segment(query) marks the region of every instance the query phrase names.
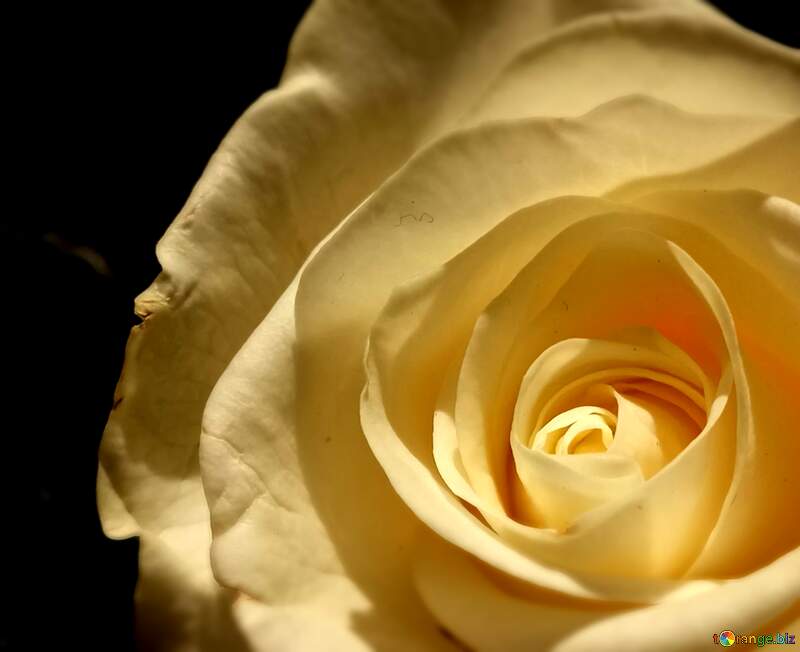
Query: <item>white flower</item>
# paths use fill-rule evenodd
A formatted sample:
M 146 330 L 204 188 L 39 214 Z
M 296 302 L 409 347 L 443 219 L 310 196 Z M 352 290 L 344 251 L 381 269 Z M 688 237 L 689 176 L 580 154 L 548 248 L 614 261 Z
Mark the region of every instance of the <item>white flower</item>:
M 143 645 L 162 650 L 446 650 L 462 645 L 479 650 L 709 650 L 715 632 L 797 631 L 800 594 L 800 485 L 795 478 L 800 455 L 800 122 L 800 55 L 758 37 L 695 2 L 371 1 L 319 0 L 297 30 L 282 84 L 258 100 L 233 127 L 157 250 L 164 271 L 135 304 L 143 323 L 134 329 L 101 452 L 97 499 L 108 536 L 141 538 L 138 620 Z

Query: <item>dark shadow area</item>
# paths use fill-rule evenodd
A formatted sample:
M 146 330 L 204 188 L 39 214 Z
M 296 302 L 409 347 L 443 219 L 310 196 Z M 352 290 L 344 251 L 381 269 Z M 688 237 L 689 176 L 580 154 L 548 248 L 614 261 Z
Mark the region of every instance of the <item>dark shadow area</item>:
M 71 649 L 123 652 L 135 649 L 133 595 L 136 580 L 138 541 L 111 541 L 102 534 L 95 503 L 96 452 L 112 403 L 130 328 L 139 321 L 133 314 L 133 300 L 159 273 L 154 246 L 182 205 L 223 136 L 250 103 L 279 80 L 291 36 L 308 3 L 295 2 L 286 7 L 271 6 L 262 17 L 216 6 L 213 14 L 183 17 L 178 22 L 131 7 L 102 15 L 86 12 L 19 19 L 29 31 L 13 47 L 12 83 L 18 88 L 11 103 L 19 122 L 5 125 L 21 142 L 22 160 L 15 161 L 27 179 L 23 187 L 10 189 L 22 198 L 25 211 L 0 211 L 0 263 L 4 316 L 0 330 L 11 365 L 3 371 L 13 399 L 6 399 L 1 484 L 5 508 L 22 513 L 19 519 L 4 519 L 2 545 L 8 576 L 2 590 L 11 606 L 0 618 L 0 650 L 42 650 Z
M 4 402 L 2 481 L 4 515 L 2 549 L 7 575 L 2 592 L 12 604 L 0 618 L 0 650 L 134 650 L 133 600 L 138 548 L 136 541 L 113 542 L 102 535 L 94 501 L 97 448 L 111 406 L 128 333 L 136 321 L 132 301 L 159 273 L 154 246 L 180 208 L 217 145 L 238 116 L 258 95 L 278 83 L 290 37 L 309 2 L 272 4 L 259 16 L 220 5 L 173 20 L 135 7 L 86 11 L 41 9 L 42 15 L 6 22 L 8 33 L 23 27 L 19 45 L 4 44 L 14 90 L 8 101 L 14 118 L 6 123 L 6 137 L 22 142 L 21 157 L 11 161 L 27 181 L 10 193 L 22 199 L 22 209 L 5 204 L 0 216 L 0 269 L 3 293 L 2 341 L 11 364 L 2 367 L 10 393 Z M 714 3 L 743 25 L 786 44 L 800 47 L 800 34 L 791 2 L 739 3 Z
M 745 27 L 771 39 L 795 48 L 800 48 L 800 23 L 797 19 L 797 7 L 780 0 L 768 0 L 760 2 L 752 2 L 740 0 L 709 0 L 711 4 Z

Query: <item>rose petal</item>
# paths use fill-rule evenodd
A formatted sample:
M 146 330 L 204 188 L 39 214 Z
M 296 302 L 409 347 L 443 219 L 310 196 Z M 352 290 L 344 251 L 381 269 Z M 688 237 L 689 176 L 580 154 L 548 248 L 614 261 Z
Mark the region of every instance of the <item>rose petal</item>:
M 403 515 L 390 512 L 401 508 L 362 441 L 349 441 L 333 428 L 317 434 L 312 443 L 321 449 L 313 459 L 305 457 L 305 448 L 291 435 L 303 404 L 296 377 L 295 281 L 230 364 L 209 400 L 204 419 L 200 461 L 211 511 L 214 536 L 212 559 L 215 575 L 223 582 L 263 602 L 257 614 L 246 615 L 256 607 L 246 605 L 234 613 L 243 620 L 258 650 L 313 648 L 321 641 L 344 650 L 351 644 L 391 649 L 409 645 L 433 650 L 444 643 L 431 619 L 415 598 L 407 569 L 413 533 Z M 329 485 L 329 492 L 360 508 L 339 513 L 335 528 L 324 524 L 318 512 L 328 497 L 310 493 L 318 487 L 308 479 L 335 474 L 340 482 Z M 373 547 L 353 559 L 350 546 L 359 541 L 370 540 Z M 364 513 L 381 509 L 383 520 L 364 520 Z
M 526 515 L 531 524 L 563 531 L 583 512 L 629 494 L 684 449 L 706 423 L 696 424 L 687 417 L 681 419 L 647 395 L 622 395 L 610 385 L 604 385 L 610 398 L 618 404 L 618 416 L 614 419 L 616 431 L 606 453 L 599 455 L 551 455 L 525 443 L 530 427 L 524 424 L 535 414 L 564 413 L 559 406 L 542 408 L 543 401 L 548 406 L 569 388 L 566 400 L 578 400 L 589 383 L 590 388 L 606 380 L 613 382 L 613 376 L 663 376 L 668 381 L 685 384 L 687 392 L 698 394 L 693 388 L 664 371 L 683 372 L 682 366 L 635 340 L 640 346 L 594 339 L 587 340 L 569 339 L 555 344 L 539 356 L 527 372 L 520 388 L 511 430 L 511 441 L 516 470 L 528 498 L 526 504 L 534 511 Z M 555 397 L 547 401 L 547 391 L 562 387 Z M 626 460 L 634 467 L 619 467 L 617 460 Z M 672 441 L 681 432 L 685 432 L 685 440 L 678 442 Z M 615 473 L 609 474 L 606 466 L 614 462 Z M 689 376 L 695 376 L 695 369 L 689 368 Z M 702 406 L 702 398 L 698 395 L 696 399 Z
M 313 604 L 308 605 L 268 606 L 259 601 L 242 596 L 233 604 L 233 613 L 238 623 L 247 634 L 249 652 L 271 652 L 275 650 L 338 650 L 350 652 L 368 652 L 375 649 L 357 633 L 342 626 L 335 613 L 329 615 L 326 609 Z M 391 647 L 392 641 L 386 640 L 380 642 L 390 644 L 385 648 L 390 650 L 398 648 Z M 226 646 L 211 649 L 228 649 Z M 424 649 L 436 649 L 434 646 Z
M 725 156 L 700 168 L 685 173 L 650 177 L 627 182 L 604 196 L 609 199 L 623 203 L 636 203 L 637 199 L 649 194 L 673 190 L 677 192 L 744 189 L 757 190 L 765 194 L 789 199 L 796 203 L 800 202 L 800 187 L 797 183 L 797 167 L 800 163 L 800 118 L 796 118 L 771 134 L 749 145 L 743 147 L 733 155 Z M 762 243 L 760 237 L 752 243 L 761 249 L 774 245 L 772 239 Z M 721 228 L 719 236 L 724 237 L 725 228 Z M 737 223 L 746 219 L 739 215 Z M 714 219 L 712 215 L 702 219 Z M 786 226 L 778 227 L 785 232 Z
M 662 10 L 643 13 L 597 15 L 565 27 L 520 53 L 488 89 L 479 103 L 467 116 L 463 124 L 479 124 L 490 119 L 513 119 L 532 116 L 577 116 L 607 101 L 633 93 L 644 93 L 688 111 L 721 114 L 778 114 L 795 115 L 800 101 L 800 54 L 794 49 L 777 44 L 710 15 L 682 14 Z
M 750 575 L 727 582 L 694 597 L 642 608 L 610 610 L 607 605 L 564 600 L 545 593 L 530 595 L 516 594 L 500 584 L 468 556 L 432 536 L 422 546 L 416 569 L 417 582 L 426 604 L 455 638 L 474 648 L 488 652 L 539 649 L 557 652 L 579 652 L 593 650 L 638 652 L 654 646 L 672 652 L 692 652 L 713 646 L 712 635 L 728 629 L 738 632 L 774 632 L 771 621 L 778 621 L 781 632 L 792 632 L 795 624 L 780 618 L 795 602 L 800 591 L 800 550 L 790 553 Z
M 224 649 L 233 652 L 249 652 L 250 648 L 240 634 L 238 625 L 231 616 L 231 606 L 234 600 L 234 592 L 219 589 L 213 579 L 208 562 L 208 554 L 211 538 L 207 523 L 173 528 L 154 535 L 142 533 L 140 544 L 140 577 L 136 589 L 136 638 L 140 648 L 160 652 L 192 652 L 199 649 Z
M 793 482 L 800 453 L 800 408 L 796 398 L 800 389 L 800 297 L 796 290 L 800 276 L 800 207 L 780 198 L 769 198 L 753 193 L 708 193 L 688 192 L 666 192 L 636 200 L 643 207 L 684 215 L 687 219 L 705 224 L 738 255 L 730 260 L 704 257 L 704 265 L 720 287 L 730 306 L 743 347 L 745 372 L 751 388 L 752 436 L 741 442 L 730 493 L 720 519 L 703 554 L 692 571 L 694 577 L 712 574 L 734 576 L 756 569 L 762 564 L 800 545 L 800 521 L 778 515 L 793 514 L 800 501 L 800 483 Z M 751 536 L 754 531 L 769 531 L 770 536 Z

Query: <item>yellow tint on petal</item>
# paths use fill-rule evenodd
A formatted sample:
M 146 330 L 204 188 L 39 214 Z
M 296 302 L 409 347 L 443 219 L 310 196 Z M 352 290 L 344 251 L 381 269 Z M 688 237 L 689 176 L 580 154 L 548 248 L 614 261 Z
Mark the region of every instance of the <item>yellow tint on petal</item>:
M 689 444 L 705 424 L 705 414 L 700 424 L 665 405 L 651 394 L 631 391 L 636 385 L 627 379 L 655 379 L 681 391 L 675 393 L 692 397 L 695 409 L 705 407 L 705 399 L 699 391 L 673 374 L 683 375 L 707 387 L 709 407 L 713 398 L 709 382 L 695 364 L 684 368 L 685 354 L 676 361 L 642 343 L 647 337 L 634 337 L 635 344 L 598 340 L 564 340 L 546 350 L 527 371 L 518 396 L 511 436 L 516 472 L 525 488 L 525 521 L 531 525 L 565 531 L 583 512 L 630 493 L 668 463 Z M 583 455 L 579 447 L 566 457 L 570 434 L 586 428 L 600 430 L 606 438 L 594 452 L 607 454 Z M 528 416 L 531 412 L 538 415 L 533 444 L 525 446 Z M 575 413 L 588 413 L 594 420 L 579 420 L 567 429 L 564 424 L 573 422 Z M 612 410 L 586 406 L 600 398 Z M 557 444 L 543 445 L 545 438 L 561 435 Z M 665 341 L 659 348 L 668 351 L 678 348 Z M 541 427 L 541 422 L 554 412 L 558 415 Z M 664 339 L 654 332 L 649 338 L 660 343 Z M 548 388 L 561 388 L 548 399 Z M 618 460 L 627 460 L 628 468 L 620 467 Z M 618 473 L 609 474 L 610 462 Z M 597 422 L 601 410 L 606 420 Z
M 704 352 L 720 366 L 730 351 L 721 336 L 719 321 L 725 313 L 716 314 L 671 256 L 669 248 L 637 232 L 614 230 L 621 219 L 612 215 L 572 227 L 555 239 L 561 246 L 548 246 L 484 314 L 465 354 L 459 384 L 472 378 L 480 381 L 462 397 L 478 409 L 470 420 L 460 420 L 456 404 L 456 430 L 472 443 L 466 450 L 460 446 L 462 461 L 477 492 L 483 496 L 484 488 L 475 485 L 471 468 L 483 469 L 500 487 L 507 481 L 511 490 L 507 511 L 535 524 L 545 508 L 536 506 L 532 478 L 526 475 L 528 490 L 519 485 L 514 474 L 505 474 L 503 461 L 514 402 L 526 407 L 535 403 L 525 400 L 525 385 L 516 396 L 527 364 L 554 343 L 570 337 L 603 337 L 629 325 L 646 325 L 664 332 L 686 349 Z M 619 504 L 610 502 L 595 514 L 586 514 L 560 539 L 548 540 L 541 531 L 532 530 L 514 543 L 537 559 L 589 572 L 627 576 L 676 577 L 698 551 L 715 520 L 729 482 L 735 444 L 728 390 L 722 382 L 715 394 L 706 429 L 679 458 Z M 552 295 L 538 296 L 533 290 L 546 274 L 549 283 L 566 273 L 563 285 Z M 554 264 L 582 250 L 587 254 L 574 271 L 556 272 Z M 570 373 L 580 376 L 584 369 L 568 357 L 555 365 L 566 385 Z M 722 471 L 712 476 L 701 472 L 712 460 L 720 460 Z M 551 482 L 551 495 L 558 496 L 557 488 L 567 482 Z M 580 503 L 569 505 L 570 517 L 581 510 Z M 594 247 L 586 237 L 590 233 L 602 243 Z M 614 546 L 599 545 L 613 536 Z M 530 432 L 523 426 L 516 441 Z M 562 528 L 570 518 L 566 516 L 557 522 Z M 617 360 L 609 354 L 608 361 L 612 369 Z M 502 523 L 492 523 L 504 535 Z M 680 499 L 673 489 L 683 487 Z
M 565 652 L 582 652 L 586 650 L 637 652 L 655 647 L 683 652 L 691 652 L 713 647 L 712 634 L 731 629 L 737 632 L 792 632 L 793 622 L 783 617 L 796 603 L 800 587 L 800 552 L 794 551 L 751 574 L 710 588 L 696 595 L 647 606 L 622 605 L 616 609 L 607 604 L 567 600 L 545 592 L 524 595 L 511 590 L 472 558 L 432 535 L 422 547 L 415 569 L 417 584 L 425 603 L 457 640 L 474 649 L 503 652 L 543 649 Z
M 664 9 L 647 13 L 636 12 L 596 15 L 567 26 L 521 52 L 502 72 L 465 117 L 464 124 L 478 124 L 487 120 L 510 119 L 533 116 L 576 116 L 612 99 L 635 93 L 645 94 L 692 112 L 743 115 L 796 115 L 800 101 L 800 52 L 737 28 L 715 16 L 687 15 Z
M 303 650 L 340 650 L 350 652 L 369 652 L 375 649 L 365 637 L 360 635 L 357 629 L 343 626 L 342 616 L 322 602 L 316 604 L 312 601 L 299 605 L 273 606 L 240 594 L 232 607 L 237 621 L 247 634 L 249 646 L 248 652 L 263 652 Z M 390 650 L 396 641 L 384 640 Z M 221 646 L 213 649 L 228 649 Z M 437 649 L 432 646 L 424 649 Z
M 429 615 L 417 601 L 409 575 L 401 572 L 409 563 L 413 533 L 401 518 L 392 520 L 393 499 L 371 457 L 358 449 L 359 442 L 342 440 L 334 428 L 321 434 L 316 443 L 325 454 L 310 460 L 291 433 L 297 419 L 298 397 L 294 306 L 297 281 L 292 284 L 231 363 L 213 392 L 204 416 L 200 455 L 214 538 L 210 553 L 216 578 L 253 599 L 235 605 L 234 613 L 260 650 L 314 649 L 324 641 L 333 648 L 382 649 L 408 645 L 433 650 L 445 644 Z M 338 485 L 337 491 L 349 491 L 352 505 L 365 498 L 381 506 L 386 520 L 379 523 L 362 520 L 363 514 L 355 510 L 339 514 L 338 529 L 330 529 L 320 517 L 318 503 L 325 500 L 305 474 L 323 472 L 342 476 L 342 469 L 360 469 Z M 380 524 L 378 547 L 359 564 L 342 562 L 348 541 L 341 536 L 359 537 Z M 366 575 L 372 564 L 379 564 L 380 574 Z
M 564 455 L 577 451 L 585 438 L 596 432 L 600 433 L 600 442 L 606 451 L 613 438 L 612 428 L 616 428 L 616 417 L 613 412 L 601 407 L 589 405 L 572 408 L 556 416 L 534 434 L 530 443 L 531 449 L 543 452 Z
M 615 453 L 635 459 L 642 470 L 643 475 L 647 480 L 668 464 L 690 444 L 701 428 L 686 415 L 671 409 L 665 404 L 646 395 L 633 397 L 622 394 L 616 394 L 619 405 L 619 422 L 612 446 L 608 449 L 611 454 Z
M 218 587 L 211 574 L 208 558 L 211 536 L 207 523 L 191 526 L 181 526 L 153 535 L 146 533 L 141 534 L 139 579 L 135 592 L 136 614 L 135 622 L 137 644 L 140 648 L 157 652 L 194 652 L 198 650 L 224 649 L 233 652 L 250 652 L 249 647 L 232 613 L 235 592 Z
M 650 176 L 625 182 L 604 196 L 609 199 L 623 203 L 637 204 L 639 199 L 648 195 L 668 192 L 697 194 L 717 190 L 733 191 L 749 189 L 800 203 L 800 188 L 797 183 L 796 169 L 800 164 L 800 118 L 796 117 L 783 126 L 767 136 L 691 171 L 677 174 Z M 731 218 L 734 224 L 730 232 L 713 213 L 700 219 L 700 223 L 710 219 L 716 226 L 712 229 L 719 237 L 727 239 L 743 227 L 747 206 L 759 213 L 758 202 L 754 196 L 738 195 L 743 202 L 736 217 Z M 756 238 L 750 243 L 761 251 L 771 246 L 774 236 L 770 234 L 766 239 Z M 697 212 L 692 210 L 692 220 L 698 220 Z M 727 204 L 737 203 L 736 198 L 728 200 Z M 783 232 L 787 231 L 785 225 L 777 226 Z
M 713 575 L 733 577 L 752 570 L 800 545 L 800 521 L 783 516 L 794 513 L 800 501 L 800 484 L 792 481 L 800 454 L 800 409 L 796 398 L 800 389 L 800 296 L 796 290 L 800 279 L 800 207 L 788 200 L 745 192 L 725 193 L 670 191 L 634 200 L 642 207 L 683 215 L 687 219 L 707 226 L 736 256 L 724 258 L 709 256 L 698 240 L 695 253 L 725 296 L 736 324 L 743 353 L 744 370 L 751 390 L 752 433 L 741 442 L 731 487 L 720 520 L 690 575 L 694 577 Z M 769 536 L 754 536 L 752 532 L 769 532 Z
M 455 638 L 471 649 L 501 652 L 526 651 L 533 649 L 547 649 L 566 635 L 608 615 L 609 611 L 589 607 L 589 601 L 578 602 L 572 609 L 558 603 L 536 602 L 525 596 L 516 595 L 495 583 L 479 562 L 462 551 L 446 543 L 434 535 L 429 535 L 420 547 L 414 570 L 418 588 L 426 605 Z

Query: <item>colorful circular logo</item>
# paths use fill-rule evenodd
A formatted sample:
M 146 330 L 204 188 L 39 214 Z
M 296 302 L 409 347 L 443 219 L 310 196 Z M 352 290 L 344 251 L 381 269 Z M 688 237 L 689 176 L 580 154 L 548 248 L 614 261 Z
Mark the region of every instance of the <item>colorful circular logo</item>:
M 729 647 L 735 645 L 735 635 L 733 631 L 727 630 L 719 633 L 720 644 L 725 647 Z

